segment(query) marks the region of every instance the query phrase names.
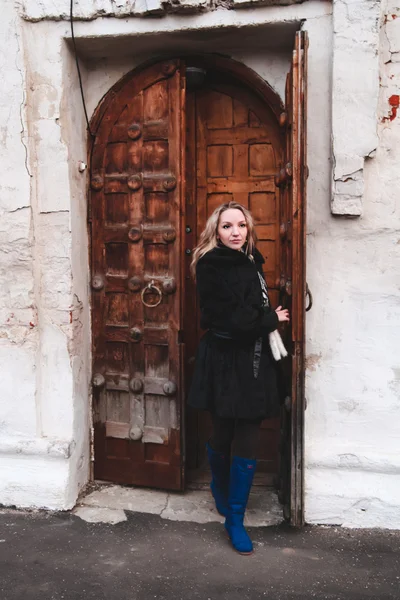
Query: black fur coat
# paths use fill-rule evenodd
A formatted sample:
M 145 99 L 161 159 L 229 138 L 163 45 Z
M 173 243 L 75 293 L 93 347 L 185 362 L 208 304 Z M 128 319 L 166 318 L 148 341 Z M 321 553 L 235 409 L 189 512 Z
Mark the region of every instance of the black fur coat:
M 277 388 L 276 365 L 269 348 L 268 334 L 278 328 L 278 318 L 274 310 L 269 307 L 264 307 L 259 277 L 257 271 L 262 273 L 263 258 L 259 252 L 255 249 L 253 262 L 242 252 L 219 245 L 200 259 L 197 265 L 196 273 L 201 315 L 201 328 L 208 330 L 200 342 L 196 358 L 195 370 L 189 395 L 189 404 L 194 407 L 211 411 L 222 417 L 252 419 L 274 417 L 279 413 L 279 402 Z M 254 371 L 255 342 L 262 337 L 262 347 L 258 373 L 255 378 Z

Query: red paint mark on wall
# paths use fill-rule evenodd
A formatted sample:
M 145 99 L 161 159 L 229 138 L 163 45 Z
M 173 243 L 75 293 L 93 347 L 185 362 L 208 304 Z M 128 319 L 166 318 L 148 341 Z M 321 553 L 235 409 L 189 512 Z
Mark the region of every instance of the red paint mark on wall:
M 389 115 L 387 117 L 383 117 L 382 122 L 388 121 L 388 120 L 392 121 L 396 118 L 398 109 L 399 109 L 400 103 L 400 95 L 397 94 L 393 95 L 389 98 L 389 104 L 391 108 Z
M 392 95 L 389 99 L 389 103 L 392 108 L 392 109 L 390 117 L 391 122 L 396 117 L 397 113 L 397 109 L 399 108 L 400 102 L 400 95 Z

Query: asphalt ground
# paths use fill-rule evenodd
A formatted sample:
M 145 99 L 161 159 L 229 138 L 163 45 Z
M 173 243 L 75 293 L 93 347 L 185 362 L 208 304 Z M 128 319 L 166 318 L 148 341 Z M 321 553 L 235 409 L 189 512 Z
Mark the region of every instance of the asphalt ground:
M 128 520 L 117 524 L 88 523 L 69 513 L 30 512 L 2 509 L 0 513 L 0 600 L 192 600 L 255 600 L 259 599 L 286 600 L 317 598 L 321 600 L 400 600 L 400 532 L 380 530 L 349 530 L 333 527 L 307 527 L 299 531 L 283 526 L 250 528 L 255 547 L 254 555 L 245 557 L 234 552 L 220 523 L 203 524 L 169 521 L 155 515 L 127 512 Z

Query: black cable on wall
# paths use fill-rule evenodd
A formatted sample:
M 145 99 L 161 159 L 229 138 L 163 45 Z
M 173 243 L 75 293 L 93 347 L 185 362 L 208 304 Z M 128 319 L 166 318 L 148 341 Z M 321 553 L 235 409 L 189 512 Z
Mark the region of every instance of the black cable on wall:
M 81 95 L 84 112 L 88 131 L 91 137 L 94 138 L 95 136 L 91 130 L 86 106 L 83 88 L 81 73 L 78 58 L 74 33 L 73 7 L 73 0 L 70 0 L 70 20 L 71 36 L 73 45 L 76 64 L 78 76 Z

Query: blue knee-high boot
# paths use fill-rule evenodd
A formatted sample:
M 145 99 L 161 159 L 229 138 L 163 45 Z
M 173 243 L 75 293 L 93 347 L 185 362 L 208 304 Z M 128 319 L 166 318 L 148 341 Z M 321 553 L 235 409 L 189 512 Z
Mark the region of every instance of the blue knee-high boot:
M 233 546 L 240 554 L 251 554 L 253 551 L 253 544 L 244 527 L 243 520 L 254 476 L 257 461 L 234 456 L 232 462 L 230 476 L 230 480 L 228 502 L 228 513 L 226 518 L 225 527 L 228 533 Z
M 224 454 L 214 451 L 208 442 L 206 446 L 210 467 L 211 467 L 212 479 L 210 486 L 212 494 L 214 498 L 217 510 L 221 515 L 226 517 L 227 513 L 228 505 L 229 479 L 230 473 L 230 457 Z

